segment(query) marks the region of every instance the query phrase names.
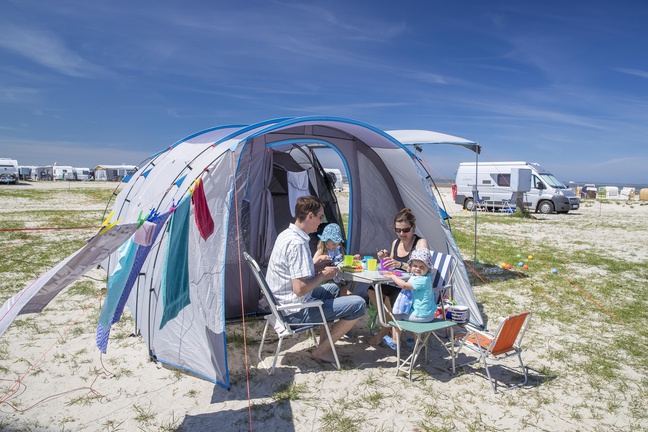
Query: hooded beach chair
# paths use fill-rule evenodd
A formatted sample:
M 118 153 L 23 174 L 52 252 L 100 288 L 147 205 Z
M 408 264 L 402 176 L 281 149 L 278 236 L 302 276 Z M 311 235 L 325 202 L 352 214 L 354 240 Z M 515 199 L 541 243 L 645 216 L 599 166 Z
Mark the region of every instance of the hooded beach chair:
M 508 390 L 525 385 L 528 380 L 528 373 L 521 356 L 522 351 L 521 343 L 531 316 L 531 312 L 527 311 L 510 315 L 501 323 L 498 329 L 495 333 L 491 333 L 483 331 L 469 324 L 466 327 L 467 333 L 460 338 L 461 343 L 457 350 L 457 354 L 464 346 L 479 355 L 475 360 L 459 365 L 464 366 L 481 361 L 487 374 L 488 378 L 495 393 L 497 393 L 497 383 L 492 377 L 489 368 L 489 362 L 496 361 L 500 361 L 509 357 L 517 355 L 521 369 L 524 375 L 524 381 L 515 385 L 510 386 L 504 389 Z
M 274 372 L 275 368 L 282 344 L 284 338 L 290 336 L 296 337 L 300 333 L 304 331 L 310 330 L 315 346 L 318 345 L 314 329 L 317 326 L 321 325 L 325 330 L 330 341 L 332 341 L 329 327 L 322 309 L 322 300 L 314 300 L 309 302 L 279 305 L 270 289 L 264 276 L 257 262 L 245 251 L 243 255 L 248 264 L 268 303 L 271 313 L 264 317 L 266 322 L 258 353 L 258 357 L 267 371 L 267 367 L 262 357 L 263 348 L 269 327 L 272 326 L 277 333 L 279 338 L 271 369 L 268 371 L 271 376 Z M 311 307 L 318 307 L 322 319 L 321 322 L 305 324 L 293 324 L 286 321 L 282 311 L 288 309 L 305 309 Z M 331 347 L 336 363 L 337 370 L 341 369 L 335 346 L 332 342 Z

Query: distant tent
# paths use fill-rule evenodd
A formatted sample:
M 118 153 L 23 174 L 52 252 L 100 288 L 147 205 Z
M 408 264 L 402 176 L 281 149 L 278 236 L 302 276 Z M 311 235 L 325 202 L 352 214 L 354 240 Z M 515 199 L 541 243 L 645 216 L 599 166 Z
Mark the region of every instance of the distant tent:
M 146 342 L 151 356 L 162 362 L 184 369 L 229 388 L 225 319 L 260 312 L 260 291 L 242 258 L 245 250 L 265 268 L 277 235 L 293 221 L 289 206 L 288 173 L 307 172 L 309 193 L 320 197 L 325 204 L 326 221 L 344 225 L 330 181 L 317 157 L 317 149 L 332 149 L 341 159 L 349 186 L 348 222 L 345 227 L 347 250 L 364 255 L 373 255 L 377 249 L 387 247 L 394 238 L 392 220 L 397 211 L 408 206 L 417 217 L 417 233 L 428 240 L 430 248 L 456 257 L 459 264 L 454 281 L 454 300 L 470 308 L 471 321 L 480 326 L 483 322 L 464 265 L 449 228 L 441 215 L 429 182 L 429 175 L 417 156 L 392 136 L 369 125 L 348 119 L 328 117 L 302 117 L 277 119 L 251 125 L 229 125 L 204 130 L 179 141 L 142 163 L 116 199 L 113 208 L 115 218 L 131 224 L 151 212 L 165 213 L 187 199 L 197 180 L 201 180 L 202 201 L 208 206 L 213 224 L 211 234 L 205 240 L 193 204 L 187 219 L 188 304 L 160 327 L 165 308 L 161 286 L 167 267 L 167 232 L 161 233 L 142 265 L 137 270 L 128 303 L 138 331 Z M 128 260 L 123 251 L 113 253 L 104 264 L 110 277 Z M 316 246 L 317 236 L 312 234 L 312 247 Z
M 137 167 L 132 165 L 99 165 L 94 168 L 94 181 L 123 181 L 127 182 L 130 177 L 135 171 Z

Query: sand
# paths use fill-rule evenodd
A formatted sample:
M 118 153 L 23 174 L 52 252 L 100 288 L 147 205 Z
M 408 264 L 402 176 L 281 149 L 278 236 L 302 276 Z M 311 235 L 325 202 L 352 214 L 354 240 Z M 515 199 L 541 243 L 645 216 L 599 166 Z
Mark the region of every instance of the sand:
M 129 430 L 292 430 L 299 431 L 324 430 L 397 431 L 422 430 L 550 430 L 555 431 L 648 430 L 646 364 L 624 363 L 608 383 L 587 375 L 587 371 L 576 366 L 588 352 L 571 348 L 589 339 L 595 347 L 602 349 L 620 332 L 633 332 L 581 295 L 577 301 L 582 309 L 573 321 L 565 322 L 552 313 L 559 295 L 548 288 L 549 272 L 507 282 L 485 276 L 485 283 L 475 284 L 475 294 L 493 331 L 499 317 L 528 308 L 535 312 L 524 345 L 523 359 L 529 368 L 529 384 L 508 392 L 494 394 L 481 368 L 463 367 L 454 375 L 449 371 L 450 361 L 438 344 L 430 344 L 429 363 L 419 362 L 413 382 L 395 374 L 395 352 L 385 347 L 369 347 L 365 342 L 370 335 L 365 317 L 348 338 L 337 343 L 343 369 L 339 371 L 311 360 L 312 342 L 305 336 L 287 341 L 274 376 L 270 376 L 256 357 L 263 321 L 249 320 L 228 325 L 229 363 L 232 385 L 230 390 L 150 361 L 142 339 L 131 336 L 134 322 L 127 318 L 113 328 L 107 355 L 101 355 L 94 345 L 94 332 L 101 302 L 100 289 L 105 286 L 103 270 L 95 269 L 81 280 L 92 287 L 96 296 L 79 293 L 73 286 L 63 292 L 40 314 L 20 317 L 0 340 L 0 430 L 62 431 Z M 566 215 L 536 215 L 538 220 L 509 227 L 503 214 L 479 215 L 479 235 L 507 237 L 525 253 L 537 253 L 538 246 L 553 247 L 562 258 L 582 251 L 610 256 L 614 260 L 634 261 L 645 267 L 648 260 L 648 205 L 644 202 L 591 202 Z M 442 191 L 454 230 L 471 232 L 474 217 L 451 202 L 447 189 Z M 551 282 L 567 288 L 581 277 L 606 277 L 607 270 L 566 265 L 565 282 Z M 30 208 L 87 209 L 88 203 L 69 202 L 19 203 Z M 519 381 L 519 377 L 496 366 L 492 373 L 504 383 Z M 276 339 L 273 335 L 262 355 L 270 364 Z M 18 201 L 0 197 L 0 209 L 14 208 Z M 73 187 L 67 184 L 42 182 L 32 188 Z M 645 329 L 638 336 L 637 346 L 647 348 Z M 473 249 L 461 251 L 472 265 Z M 599 293 L 593 292 L 593 301 L 609 301 Z M 98 187 L 89 181 L 74 187 Z M 505 301 L 489 301 L 499 292 Z M 638 288 L 646 290 L 646 273 Z M 459 361 L 468 359 L 467 354 L 460 354 Z M 51 232 L 52 240 L 63 233 Z M 246 345 L 240 336 L 245 328 Z M 101 203 L 93 203 L 95 210 L 101 209 Z M 515 358 L 506 363 L 515 367 Z M 555 301 L 547 300 L 538 289 Z

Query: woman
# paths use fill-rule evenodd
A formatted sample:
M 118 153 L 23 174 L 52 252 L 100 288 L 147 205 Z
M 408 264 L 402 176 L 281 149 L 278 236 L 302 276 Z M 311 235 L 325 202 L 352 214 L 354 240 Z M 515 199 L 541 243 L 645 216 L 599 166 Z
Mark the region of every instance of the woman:
M 387 258 L 383 265 L 388 268 L 392 268 L 406 272 L 409 272 L 409 261 L 412 250 L 417 249 L 428 249 L 428 242 L 414 233 L 416 227 L 415 223 L 416 219 L 414 215 L 409 208 L 404 208 L 397 213 L 394 219 L 394 230 L 398 237 L 392 244 L 391 248 L 391 252 L 384 250 L 378 252 L 378 259 Z M 389 312 L 397 297 L 401 289 L 395 285 L 382 284 L 383 303 Z M 395 346 L 392 339 L 387 336 L 391 327 L 383 327 L 378 334 L 369 339 L 368 343 L 372 345 L 377 345 L 383 342 L 383 338 L 386 336 L 385 344 L 395 349 Z M 371 302 L 376 308 L 376 295 L 373 287 L 369 287 L 368 294 Z

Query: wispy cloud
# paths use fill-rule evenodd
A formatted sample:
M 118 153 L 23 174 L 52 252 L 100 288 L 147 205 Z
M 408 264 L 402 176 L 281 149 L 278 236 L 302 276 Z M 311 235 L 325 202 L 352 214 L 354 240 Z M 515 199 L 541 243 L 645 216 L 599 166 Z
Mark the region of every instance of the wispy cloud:
M 618 71 L 618 72 L 630 75 L 637 76 L 643 78 L 648 78 L 648 71 L 636 69 L 628 68 L 615 68 L 614 70 Z
M 85 77 L 97 72 L 102 68 L 84 59 L 66 46 L 65 42 L 55 34 L 42 30 L 5 24 L 0 34 L 0 47 L 10 51 L 17 55 L 27 58 L 32 61 L 62 74 L 75 77 Z

